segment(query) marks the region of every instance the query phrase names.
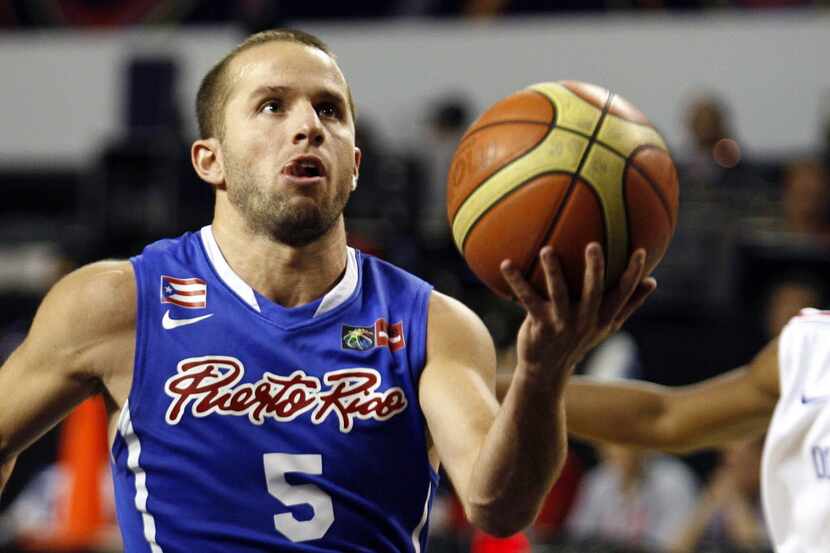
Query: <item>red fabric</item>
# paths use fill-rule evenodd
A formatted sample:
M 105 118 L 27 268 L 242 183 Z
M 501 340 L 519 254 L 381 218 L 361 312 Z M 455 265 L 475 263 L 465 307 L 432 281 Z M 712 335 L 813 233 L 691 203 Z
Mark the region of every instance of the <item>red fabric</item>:
M 560 530 L 575 500 L 584 471 L 584 467 L 578 457 L 569 451 L 562 472 L 545 501 L 539 516 L 534 524 L 534 529 L 541 535 L 552 535 Z
M 497 538 L 480 532 L 476 532 L 471 543 L 471 553 L 530 553 L 531 549 L 529 541 L 523 534 L 519 533 L 507 538 Z

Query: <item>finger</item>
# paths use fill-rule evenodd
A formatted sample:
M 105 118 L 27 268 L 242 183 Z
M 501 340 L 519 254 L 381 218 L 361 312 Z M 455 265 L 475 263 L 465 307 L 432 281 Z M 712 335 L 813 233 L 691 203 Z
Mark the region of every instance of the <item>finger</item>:
M 570 305 L 569 293 L 562 268 L 558 258 L 555 254 L 552 247 L 546 246 L 541 250 L 540 255 L 545 277 L 547 289 L 551 301 L 554 321 L 558 324 L 564 324 L 569 315 Z
M 614 325 L 615 329 L 619 329 L 632 314 L 644 304 L 645 300 L 657 289 L 657 281 L 652 277 L 647 277 L 640 282 L 627 302 L 614 320 Z
M 585 270 L 582 294 L 579 310 L 580 319 L 584 321 L 592 319 L 597 315 L 601 303 L 604 290 L 604 282 L 605 274 L 604 261 L 602 249 L 598 243 L 592 242 L 586 247 L 585 254 Z
M 609 294 L 604 303 L 600 317 L 600 324 L 606 324 L 616 319 L 639 285 L 642 282 L 646 256 L 645 250 L 641 248 L 635 251 L 630 258 L 628 266 L 613 291 Z
M 518 302 L 522 305 L 529 314 L 535 318 L 541 318 L 544 314 L 544 302 L 527 280 L 523 277 L 521 273 L 510 260 L 503 260 L 500 267 L 503 277 L 511 289 Z

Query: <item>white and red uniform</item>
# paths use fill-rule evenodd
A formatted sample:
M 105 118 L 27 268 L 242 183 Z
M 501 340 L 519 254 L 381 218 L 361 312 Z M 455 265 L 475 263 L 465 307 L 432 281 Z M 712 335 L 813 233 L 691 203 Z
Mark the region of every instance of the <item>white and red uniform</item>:
M 765 510 L 773 542 L 778 553 L 824 553 L 830 550 L 830 311 L 806 309 L 788 323 L 782 332 L 779 341 L 780 396 L 767 435 L 763 459 L 762 480 Z

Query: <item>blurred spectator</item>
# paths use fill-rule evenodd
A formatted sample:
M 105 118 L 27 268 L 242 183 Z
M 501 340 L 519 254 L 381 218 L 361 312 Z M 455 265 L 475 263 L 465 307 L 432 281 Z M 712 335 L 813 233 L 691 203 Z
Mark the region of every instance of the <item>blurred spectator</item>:
M 627 546 L 634 546 L 656 551 L 669 550 L 693 509 L 697 488 L 694 474 L 682 461 L 653 453 L 619 446 L 603 445 L 599 449 L 603 461 L 585 476 L 573 510 L 566 523 L 569 535 L 578 539 L 597 538 Z
M 742 151 L 738 134 L 732 126 L 729 109 L 718 96 L 708 93 L 699 96 L 690 102 L 686 109 L 684 122 L 688 137 L 686 146 L 677 148 L 674 153 L 680 185 L 680 201 L 677 226 L 671 247 L 655 274 L 662 286 L 657 295 L 679 303 L 695 297 L 695 306 L 715 308 L 729 304 L 733 279 L 733 255 L 737 232 L 743 219 L 749 214 L 755 217 L 771 213 L 775 208 L 773 179 L 774 165 L 768 167 L 747 159 L 746 152 Z
M 420 233 L 423 241 L 429 246 L 433 244 L 443 244 L 451 237 L 446 210 L 446 183 L 450 165 L 456 149 L 462 136 L 470 124 L 472 110 L 466 98 L 448 95 L 435 102 L 427 115 L 427 124 L 425 136 L 421 144 L 421 154 L 427 166 L 426 179 L 420 205 Z
M 788 321 L 799 313 L 801 309 L 808 307 L 822 307 L 824 295 L 824 285 L 820 279 L 810 274 L 794 274 L 783 277 L 771 286 L 767 296 L 765 313 L 766 331 L 767 340 L 777 336 Z
M 830 181 L 826 167 L 820 162 L 809 158 L 792 162 L 786 169 L 783 180 L 782 205 L 784 231 L 793 233 L 801 237 L 807 237 L 825 245 L 830 245 Z
M 426 116 L 426 124 L 423 135 L 414 148 L 423 166 L 422 181 L 416 185 L 421 194 L 417 200 L 417 236 L 423 258 L 429 262 L 425 278 L 434 284 L 437 290 L 459 298 L 467 302 L 476 302 L 465 296 L 467 287 L 473 289 L 473 293 L 479 293 L 480 283 L 470 273 L 458 252 L 452 239 L 446 211 L 446 187 L 449 168 L 456 149 L 461 138 L 471 122 L 472 107 L 466 97 L 447 94 L 432 103 Z
M 821 307 L 825 299 L 824 284 L 830 276 L 830 183 L 827 170 L 821 163 L 812 159 L 799 159 L 789 164 L 781 176 L 780 201 L 773 216 L 745 219 L 733 258 L 736 276 L 734 294 L 741 307 L 754 306 L 754 320 L 763 321 L 775 317 L 777 327 L 804 306 L 799 302 L 812 301 L 811 306 Z M 794 303 L 796 307 L 788 309 L 776 307 L 773 302 Z M 768 338 L 771 331 L 769 327 L 757 329 Z M 782 309 L 782 314 L 775 314 Z
M 123 258 L 138 252 L 143 245 L 162 236 L 172 236 L 208 224 L 213 202 L 213 193 L 210 186 L 198 179 L 190 163 L 189 140 L 185 135 L 176 99 L 181 73 L 177 59 L 167 55 L 155 56 L 140 56 L 126 59 L 123 69 L 125 75 L 123 121 L 123 131 L 106 142 L 85 183 L 82 202 L 84 223 L 94 230 L 95 234 L 106 239 L 104 255 Z
M 760 470 L 764 439 L 760 437 L 746 440 L 724 449 L 721 454 L 719 464 L 713 473 L 687 525 L 678 535 L 674 550 L 680 553 L 703 551 L 711 552 L 726 551 L 770 551 L 769 538 L 763 515 L 760 494 Z
M 420 182 L 415 183 L 411 163 L 397 151 L 392 150 L 378 134 L 374 125 L 366 116 L 359 116 L 356 126 L 356 146 L 361 149 L 362 157 L 357 188 L 352 194 L 345 208 L 346 223 L 349 243 L 367 253 L 381 257 L 416 274 L 420 274 L 420 262 L 416 236 L 417 213 L 412 207 L 418 203 Z
M 685 124 L 689 135 L 690 143 L 683 159 L 685 177 L 694 183 L 716 183 L 720 178 L 725 165 L 717 163 L 713 154 L 716 146 L 723 139 L 734 138 L 730 126 L 728 112 L 722 101 L 713 95 L 703 95 L 692 101 L 687 108 Z M 738 161 L 734 155 L 730 162 Z M 727 165 L 735 166 L 734 162 Z
M 575 504 L 565 523 L 569 538 L 579 540 L 599 540 L 622 547 L 634 547 L 655 551 L 669 550 L 693 507 L 697 488 L 696 480 L 691 470 L 681 461 L 651 452 L 614 445 L 598 446 L 601 462 L 586 474 L 577 493 Z M 599 346 L 585 364 L 585 373 L 599 379 L 633 378 L 642 375 L 638 350 L 632 338 L 625 333 L 618 333 Z

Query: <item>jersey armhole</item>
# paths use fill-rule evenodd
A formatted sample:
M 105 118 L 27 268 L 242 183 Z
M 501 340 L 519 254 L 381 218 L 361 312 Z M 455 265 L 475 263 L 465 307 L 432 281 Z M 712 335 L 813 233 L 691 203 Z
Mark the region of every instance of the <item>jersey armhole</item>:
M 140 407 L 139 392 L 143 386 L 145 355 L 146 357 L 146 344 L 148 333 L 146 329 L 146 311 L 144 302 L 146 279 L 142 269 L 143 263 L 139 256 L 130 258 L 136 282 L 136 311 L 135 334 L 135 348 L 133 362 L 131 385 L 123 410 L 129 408 L 131 420 Z
M 417 395 L 420 378 L 426 362 L 426 351 L 428 328 L 428 319 L 429 303 L 432 292 L 432 287 L 428 285 L 424 285 L 418 289 L 415 305 L 417 307 L 413 310 L 412 331 L 411 335 L 418 339 L 413 341 L 409 350 L 408 361 L 410 376 Z

